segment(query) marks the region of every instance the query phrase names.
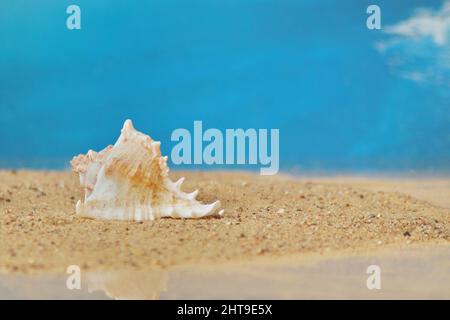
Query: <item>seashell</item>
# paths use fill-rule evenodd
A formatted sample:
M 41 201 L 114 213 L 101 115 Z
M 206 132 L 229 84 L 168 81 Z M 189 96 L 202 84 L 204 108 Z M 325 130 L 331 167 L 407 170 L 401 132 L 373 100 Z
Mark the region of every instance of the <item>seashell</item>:
M 73 171 L 79 174 L 81 184 L 84 188 L 85 194 L 84 201 L 78 200 L 76 207 L 76 214 L 83 216 L 101 219 L 134 220 L 139 221 L 164 217 L 183 218 L 199 218 L 215 214 L 220 205 L 219 201 L 205 205 L 196 200 L 198 190 L 191 193 L 184 193 L 181 189 L 184 177 L 175 182 L 171 181 L 168 175 L 167 157 L 162 157 L 160 149 L 160 142 L 154 141 L 148 136 L 135 130 L 130 119 L 126 120 L 116 143 L 107 147 L 99 152 L 89 150 L 86 155 L 81 154 L 73 158 L 71 163 Z M 224 211 L 220 210 L 218 214 L 222 215 Z

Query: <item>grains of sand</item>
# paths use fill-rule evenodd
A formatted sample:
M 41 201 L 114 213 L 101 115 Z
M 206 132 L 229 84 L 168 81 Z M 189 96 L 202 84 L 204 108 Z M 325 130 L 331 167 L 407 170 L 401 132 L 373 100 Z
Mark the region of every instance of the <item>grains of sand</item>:
M 183 189 L 188 192 L 200 188 L 199 200 L 209 203 L 219 198 L 225 211 L 225 216 L 194 220 L 164 219 L 143 222 L 123 221 L 102 221 L 83 218 L 75 215 L 75 202 L 84 196 L 76 175 L 69 172 L 0 171 L 0 271 L 29 273 L 55 271 L 60 272 L 74 264 L 90 270 L 141 270 L 151 266 L 166 267 L 187 263 L 218 262 L 246 260 L 261 256 L 276 257 L 305 253 L 322 253 L 343 250 L 369 249 L 376 247 L 400 244 L 436 242 L 450 244 L 450 210 L 402 194 L 379 191 L 372 192 L 347 185 L 328 183 L 303 182 L 286 177 L 265 177 L 244 173 L 220 173 L 206 172 L 172 173 L 173 180 L 182 175 L 187 177 Z

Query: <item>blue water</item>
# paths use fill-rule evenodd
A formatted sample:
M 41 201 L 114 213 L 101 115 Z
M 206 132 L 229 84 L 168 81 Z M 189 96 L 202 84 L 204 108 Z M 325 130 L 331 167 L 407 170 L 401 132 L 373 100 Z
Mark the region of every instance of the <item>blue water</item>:
M 48 0 L 32 1 L 16 0 L 2 3 L 0 14 L 0 167 L 63 168 L 74 154 L 99 149 L 114 142 L 125 119 L 131 118 L 138 129 L 161 141 L 163 154 L 169 154 L 174 144 L 169 138 L 175 128 L 192 128 L 194 120 L 202 120 L 204 128 L 280 128 L 280 162 L 282 170 L 450 170 L 450 32 L 444 44 L 438 45 L 429 39 L 400 39 L 383 54 L 376 49 L 376 43 L 390 40 L 394 37 L 379 30 L 367 30 L 366 25 L 366 8 L 371 2 L 357 0 L 331 1 L 291 0 L 250 1 L 224 0 L 177 1 Z M 382 26 L 392 25 L 410 18 L 418 7 L 425 6 L 434 13 L 442 9 L 442 1 L 375 1 L 382 8 Z M 82 30 L 66 29 L 66 7 L 70 4 L 79 4 L 82 14 Z M 427 73 L 426 80 L 416 81 L 404 74 Z

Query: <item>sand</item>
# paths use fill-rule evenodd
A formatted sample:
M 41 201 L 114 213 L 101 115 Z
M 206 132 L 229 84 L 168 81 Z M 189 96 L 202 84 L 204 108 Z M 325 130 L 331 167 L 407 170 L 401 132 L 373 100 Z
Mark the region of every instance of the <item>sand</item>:
M 184 264 L 247 261 L 263 257 L 270 259 L 302 254 L 330 255 L 341 252 L 366 252 L 383 248 L 425 244 L 450 244 L 450 210 L 438 204 L 397 192 L 387 192 L 357 184 L 315 180 L 296 179 L 284 176 L 264 177 L 248 173 L 186 172 L 173 172 L 172 177 L 186 176 L 184 190 L 188 192 L 200 187 L 199 199 L 208 203 L 219 198 L 226 211 L 225 216 L 194 220 L 164 219 L 142 222 L 104 221 L 82 218 L 75 215 L 75 202 L 82 198 L 83 192 L 75 175 L 69 172 L 0 171 L 0 271 L 22 273 L 64 272 L 69 265 L 78 265 L 85 270 L 93 271 L 112 270 L 143 270 L 150 267 L 165 268 Z

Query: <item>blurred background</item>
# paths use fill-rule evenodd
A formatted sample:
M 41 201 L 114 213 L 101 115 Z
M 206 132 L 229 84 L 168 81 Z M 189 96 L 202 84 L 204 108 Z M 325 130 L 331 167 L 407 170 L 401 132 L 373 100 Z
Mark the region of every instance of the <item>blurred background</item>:
M 396 172 L 450 172 L 450 1 L 425 1 L 403 0 L 394 1 L 240 0 L 166 0 L 162 1 L 78 0 L 2 1 L 0 13 L 0 167 L 66 169 L 72 156 L 90 149 L 98 150 L 115 141 L 126 118 L 132 118 L 137 129 L 161 141 L 163 154 L 169 155 L 174 143 L 169 140 L 175 128 L 192 129 L 194 120 L 203 120 L 203 128 L 280 128 L 280 167 L 287 172 L 309 171 Z M 367 8 L 371 3 L 381 7 L 381 31 L 366 28 Z M 81 30 L 68 30 L 66 7 L 76 3 L 81 9 Z

